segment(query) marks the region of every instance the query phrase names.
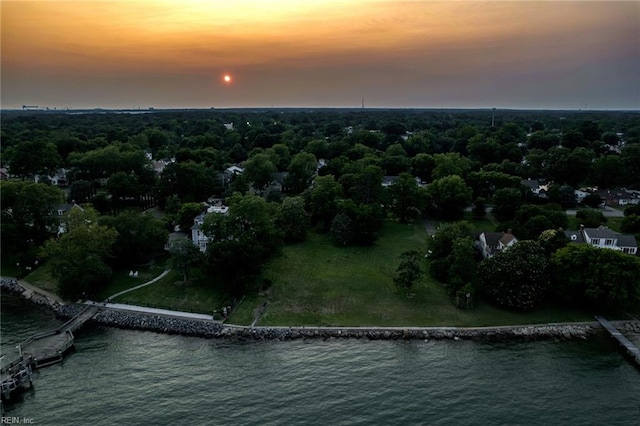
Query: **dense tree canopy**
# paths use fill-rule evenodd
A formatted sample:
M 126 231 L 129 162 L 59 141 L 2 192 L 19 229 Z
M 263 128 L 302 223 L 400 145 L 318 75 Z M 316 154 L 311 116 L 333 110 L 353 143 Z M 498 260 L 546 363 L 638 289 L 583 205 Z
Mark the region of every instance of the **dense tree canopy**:
M 470 205 L 472 200 L 472 189 L 466 185 L 465 181 L 459 175 L 451 175 L 449 176 L 435 180 L 427 186 L 427 191 L 431 199 L 434 212 L 438 217 L 450 220 L 462 219 L 464 213 L 464 209 Z
M 547 269 L 548 265 L 543 248 L 537 242 L 528 240 L 521 240 L 511 247 L 481 262 L 478 271 L 482 288 L 487 295 L 499 305 L 509 309 L 524 311 L 528 311 L 537 307 L 543 299 L 549 289 L 549 277 Z
M 596 248 L 586 244 L 568 244 L 567 246 L 556 251 L 551 258 L 551 265 L 554 293 L 561 299 L 568 303 L 576 305 L 582 305 L 586 304 L 596 309 L 625 309 L 640 305 L 640 258 L 609 249 Z
M 277 213 L 275 206 L 270 205 L 262 198 L 252 195 L 243 196 L 236 194 L 229 201 L 229 211 L 227 215 L 219 214 L 210 214 L 205 217 L 202 228 L 205 235 L 209 237 L 210 241 L 207 247 L 205 266 L 211 274 L 219 279 L 228 293 L 234 296 L 241 295 L 247 290 L 258 275 L 264 262 L 275 254 L 282 242 L 282 234 L 276 224 Z
M 83 296 L 89 298 L 95 297 L 107 284 L 111 280 L 112 270 L 108 265 L 114 244 L 118 236 L 118 232 L 111 228 L 98 224 L 96 220 L 96 214 L 89 209 L 80 210 L 76 209 L 72 214 L 82 216 L 73 222 L 78 226 L 72 227 L 58 239 L 50 239 L 45 245 L 42 252 L 43 256 L 48 259 L 52 269 L 52 273 L 58 281 L 58 289 L 62 297 L 68 300 L 74 300 Z

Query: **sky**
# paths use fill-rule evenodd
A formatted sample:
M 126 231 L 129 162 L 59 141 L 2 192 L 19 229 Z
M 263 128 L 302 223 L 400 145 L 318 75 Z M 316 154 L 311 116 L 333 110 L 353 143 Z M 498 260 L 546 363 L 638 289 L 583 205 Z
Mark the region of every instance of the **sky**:
M 332 0 L 40 0 L 1 0 L 1 108 L 20 108 L 24 105 L 59 108 L 359 107 L 366 107 L 421 108 L 628 109 L 640 109 L 640 1 L 510 1 Z

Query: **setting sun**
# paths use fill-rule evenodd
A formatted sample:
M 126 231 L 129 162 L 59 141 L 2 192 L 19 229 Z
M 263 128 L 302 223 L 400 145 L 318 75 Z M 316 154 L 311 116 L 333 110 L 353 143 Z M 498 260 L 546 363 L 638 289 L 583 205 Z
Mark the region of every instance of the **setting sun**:
M 231 83 L 232 79 L 232 78 L 229 74 L 225 74 L 223 77 L 223 81 L 226 83 Z

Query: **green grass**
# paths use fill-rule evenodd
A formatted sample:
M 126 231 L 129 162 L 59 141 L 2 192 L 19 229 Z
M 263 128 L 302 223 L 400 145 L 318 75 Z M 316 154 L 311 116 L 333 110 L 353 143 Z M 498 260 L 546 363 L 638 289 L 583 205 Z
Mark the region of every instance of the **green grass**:
M 393 277 L 398 264 L 398 255 L 405 250 L 414 249 L 424 250 L 425 233 L 421 224 L 403 225 L 389 222 L 385 224 L 381 237 L 374 247 L 335 247 L 326 235 L 310 234 L 304 243 L 285 247 L 282 256 L 271 261 L 262 275 L 273 282 L 272 287 L 262 294 L 245 299 L 230 319 L 234 323 L 249 324 L 261 304 L 268 301 L 268 308 L 257 324 L 262 325 L 389 326 L 481 326 L 590 320 L 588 316 L 579 312 L 566 312 L 552 308 L 542 309 L 532 313 L 523 314 L 504 311 L 488 305 L 481 305 L 472 310 L 466 311 L 455 308 L 448 297 L 443 286 L 431 279 L 428 274 L 413 288 L 411 298 L 393 285 Z
M 57 279 L 52 276 L 51 271 L 51 267 L 49 263 L 45 263 L 23 278 L 26 282 L 35 286 L 39 288 L 43 289 L 52 293 L 57 293 Z
M 114 271 L 113 279 L 107 288 L 100 292 L 97 300 L 103 300 L 117 293 L 144 283 L 154 278 L 159 275 L 166 269 L 167 257 L 160 257 L 155 259 L 151 265 L 138 269 L 134 268 Z M 130 270 L 134 270 L 138 271 L 138 278 L 129 277 Z
M 609 228 L 616 232 L 621 232 L 621 225 L 624 218 L 614 217 L 607 217 L 607 221 L 604 225 Z M 580 220 L 575 217 L 575 215 L 568 215 L 568 230 L 578 230 L 581 224 Z
M 220 293 L 214 284 L 204 276 L 195 277 L 187 284 L 182 283 L 182 275 L 173 270 L 158 282 L 123 295 L 113 301 L 117 303 L 124 303 L 168 309 L 211 314 L 214 309 L 220 309 L 224 302 L 221 297 Z

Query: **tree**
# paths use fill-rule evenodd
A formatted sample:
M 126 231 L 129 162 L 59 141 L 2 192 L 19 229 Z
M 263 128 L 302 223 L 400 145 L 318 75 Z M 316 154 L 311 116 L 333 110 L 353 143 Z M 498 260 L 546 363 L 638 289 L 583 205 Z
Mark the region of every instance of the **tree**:
M 394 278 L 394 282 L 396 286 L 408 292 L 420 278 L 423 272 L 421 262 L 421 258 L 422 256 L 420 252 L 416 250 L 404 251 L 400 256 L 400 264 L 396 270 L 396 274 Z
M 265 154 L 269 157 L 273 165 L 276 167 L 277 171 L 283 172 L 288 168 L 291 161 L 291 155 L 289 149 L 290 148 L 283 144 L 274 144 L 273 146 L 265 150 Z
M 235 194 L 229 200 L 229 211 L 227 215 L 211 214 L 205 216 L 202 228 L 204 233 L 209 239 L 205 259 L 205 266 L 213 276 L 218 277 L 226 291 L 233 296 L 240 296 L 251 288 L 251 284 L 259 274 L 263 264 L 276 253 L 282 242 L 282 234 L 275 224 L 276 214 L 276 207 L 267 203 L 264 199 L 253 195 L 245 195 Z
M 432 155 L 424 153 L 420 153 L 413 157 L 410 161 L 413 175 L 418 177 L 424 182 L 429 182 L 433 179 L 431 178 L 435 165 L 435 161 Z
M 418 216 L 420 212 L 419 207 L 419 202 L 418 187 L 414 177 L 406 172 L 400 175 L 398 180 L 389 187 L 389 193 L 391 197 L 392 205 L 392 211 L 401 223 L 406 223 Z
M 164 227 L 162 221 L 148 214 L 140 214 L 130 211 L 126 211 L 116 216 L 102 217 L 99 222 L 102 225 L 108 226 L 114 229 L 119 233 L 116 242 L 113 248 L 113 255 L 118 265 L 127 266 L 138 264 L 149 260 L 155 254 L 162 251 L 168 237 L 168 233 Z
M 288 169 L 289 174 L 287 180 L 287 185 L 292 194 L 299 194 L 306 190 L 309 187 L 316 172 L 317 164 L 317 158 L 312 154 L 303 152 L 295 155 L 290 162 Z
M 353 232 L 353 224 L 351 218 L 347 214 L 343 213 L 338 213 L 334 218 L 331 225 L 330 232 L 334 242 L 336 245 L 343 246 L 349 245 L 354 239 Z
M 63 201 L 63 194 L 58 188 L 39 183 L 23 181 L 3 181 L 0 185 L 0 193 L 2 197 L 2 242 L 5 249 L 12 247 L 13 249 L 24 250 L 29 243 L 38 245 L 46 240 L 54 223 L 54 218 L 52 214 L 56 206 Z
M 109 179 L 107 183 L 106 190 L 112 195 L 112 199 L 116 202 L 113 204 L 119 204 L 124 200 L 128 198 L 137 198 L 140 194 L 140 187 L 137 176 L 123 172 L 115 172 Z
M 58 279 L 58 288 L 62 297 L 68 300 L 74 300 L 84 295 L 88 297 L 94 297 L 105 287 L 111 278 L 112 272 L 107 263 L 118 234 L 114 229 L 103 226 L 93 222 L 89 223 L 85 222 L 65 233 L 57 240 L 50 239 L 44 246 L 41 254 L 50 261 L 53 276 Z
M 379 167 L 375 165 L 363 165 L 357 164 L 356 166 L 359 170 L 353 173 L 353 185 L 348 188 L 344 185 L 342 186 L 349 197 L 357 203 L 364 204 L 380 203 L 382 192 L 382 188 L 383 170 Z
M 78 180 L 73 182 L 70 186 L 69 191 L 69 198 L 72 202 L 79 203 L 84 203 L 88 202 L 93 194 L 92 182 L 85 180 Z
M 185 163 L 171 163 L 165 167 L 156 188 L 158 197 L 163 207 L 168 196 L 175 195 L 183 202 L 199 202 L 207 199 L 213 194 L 221 191 L 221 183 L 216 171 L 214 169 L 205 167 L 202 163 L 187 162 Z
M 487 171 L 483 170 L 478 172 L 470 172 L 467 180 L 474 191 L 474 196 L 480 196 L 488 198 L 492 197 L 495 190 L 509 188 L 519 188 L 521 184 L 521 178 L 501 172 Z
M 510 188 L 504 188 L 496 190 L 493 198 L 494 206 L 492 213 L 498 221 L 502 222 L 513 219 L 517 211 L 520 207 L 522 203 L 522 197 L 520 189 Z
M 625 175 L 627 184 L 636 186 L 640 185 L 640 143 L 631 144 L 627 143 L 622 149 L 621 154 L 621 159 L 625 169 Z
M 582 306 L 587 305 L 595 309 L 627 309 L 636 306 L 640 303 L 640 258 L 609 249 L 604 249 L 593 247 L 587 244 L 568 244 L 567 246 L 556 251 L 551 258 L 551 265 L 554 293 L 560 300 L 573 305 Z
M 548 229 L 541 232 L 537 240 L 539 244 L 543 247 L 547 259 L 550 259 L 553 253 L 562 248 L 566 246 L 569 242 L 569 240 L 566 236 L 562 230 Z
M 472 229 L 470 224 L 465 221 L 452 223 L 443 225 L 437 229 L 435 233 L 426 242 L 428 256 L 430 259 L 430 272 L 438 280 L 445 282 L 449 282 L 449 267 L 451 264 L 449 257 L 453 250 L 454 241 L 460 238 L 471 238 L 472 234 Z
M 310 192 L 309 201 L 313 222 L 321 221 L 323 225 L 323 229 L 326 233 L 331 225 L 333 219 L 337 213 L 337 200 L 342 197 L 342 187 L 335 179 L 332 175 L 316 177 L 314 187 Z
M 624 184 L 627 180 L 625 166 L 621 156 L 615 155 L 606 155 L 595 159 L 592 164 L 588 180 L 592 184 L 601 188 L 614 188 Z M 590 194 L 594 196 L 598 194 Z
M 248 159 L 244 164 L 245 168 L 244 174 L 250 183 L 252 181 L 256 189 L 263 190 L 268 185 L 272 178 L 273 173 L 277 171 L 276 167 L 272 162 L 270 158 L 267 154 L 259 153 Z
M 482 197 L 477 197 L 474 201 L 473 213 L 474 217 L 478 218 L 482 218 L 486 216 L 486 200 Z
M 580 220 L 581 225 L 583 225 L 588 228 L 596 228 L 603 224 L 607 222 L 607 218 L 606 218 L 601 210 L 595 209 L 581 209 L 576 212 L 576 218 Z
M 468 187 L 463 179 L 459 176 L 455 175 L 451 175 L 434 181 L 427 186 L 427 190 L 432 200 L 435 212 L 439 217 L 451 220 L 461 219 L 464 215 L 464 209 L 471 203 L 472 197 L 472 189 Z
M 169 260 L 170 266 L 183 274 L 183 283 L 188 283 L 190 271 L 194 268 L 201 265 L 204 259 L 202 254 L 198 248 L 193 244 L 191 240 L 184 238 L 173 242 L 169 249 L 171 256 Z
M 499 305 L 513 310 L 528 311 L 536 308 L 543 299 L 549 287 L 549 276 L 547 270 L 548 264 L 543 249 L 537 242 L 528 240 L 521 240 L 508 249 L 482 261 L 479 266 L 478 273 L 482 287 L 488 296 Z
M 340 201 L 338 205 L 338 213 L 334 219 L 330 230 L 336 244 L 341 245 L 370 245 L 374 243 L 378 236 L 377 232 L 381 227 L 383 223 L 383 212 L 380 206 L 375 204 L 357 204 L 352 200 L 346 199 Z
M 450 296 L 454 296 L 458 291 L 468 284 L 474 285 L 477 281 L 477 272 L 475 243 L 472 239 L 468 237 L 457 238 L 453 241 L 451 254 L 446 258 L 449 265 L 447 276 L 448 288 Z
M 469 158 L 462 156 L 458 153 L 447 153 L 445 154 L 436 154 L 433 156 L 435 164 L 432 174 L 432 179 L 436 180 L 442 178 L 452 175 L 457 175 L 464 178 L 468 172 L 472 169 L 472 163 Z
M 178 225 L 182 231 L 188 232 L 194 224 L 194 218 L 199 215 L 203 213 L 205 209 L 202 203 L 189 202 L 181 205 L 176 216 L 176 220 Z
M 634 233 L 632 234 L 640 233 L 640 215 L 632 214 L 630 215 L 626 215 L 621 224 L 621 231 L 625 233 Z
M 602 200 L 600 196 L 596 193 L 592 193 L 583 198 L 583 204 L 594 209 L 602 204 Z
M 283 201 L 279 209 L 277 224 L 283 234 L 284 241 L 291 242 L 298 242 L 303 241 L 306 237 L 307 228 L 309 224 L 309 216 L 304 208 L 304 200 L 300 197 L 286 197 Z
M 576 207 L 577 201 L 574 188 L 568 185 L 552 185 L 549 190 L 548 197 L 551 202 L 560 204 L 565 208 Z
M 19 143 L 10 149 L 8 153 L 9 161 L 9 169 L 12 174 L 23 177 L 39 174 L 48 175 L 56 171 L 62 164 L 62 159 L 57 150 L 55 144 L 41 140 L 36 141 L 27 141 Z

